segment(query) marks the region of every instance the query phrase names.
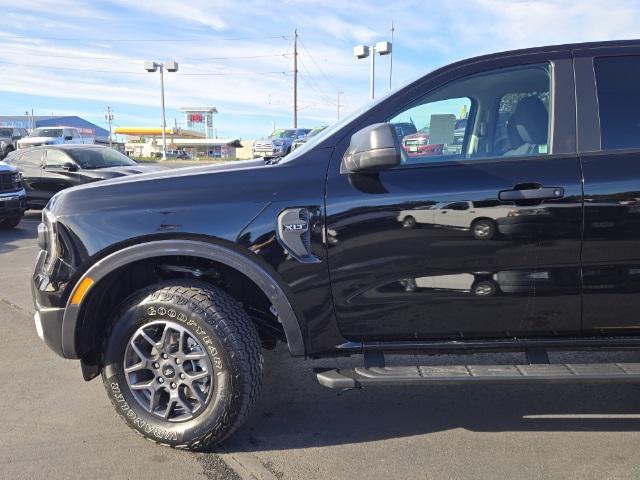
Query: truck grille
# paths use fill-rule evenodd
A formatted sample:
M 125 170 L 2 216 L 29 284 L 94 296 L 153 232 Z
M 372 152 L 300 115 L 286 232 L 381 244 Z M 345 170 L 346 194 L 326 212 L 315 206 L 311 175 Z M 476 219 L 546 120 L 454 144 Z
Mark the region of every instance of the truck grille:
M 273 145 L 271 141 L 256 141 L 254 145 L 254 151 L 259 152 L 264 151 L 271 152 L 273 149 Z
M 14 192 L 20 190 L 20 180 L 18 172 L 0 172 L 0 193 Z

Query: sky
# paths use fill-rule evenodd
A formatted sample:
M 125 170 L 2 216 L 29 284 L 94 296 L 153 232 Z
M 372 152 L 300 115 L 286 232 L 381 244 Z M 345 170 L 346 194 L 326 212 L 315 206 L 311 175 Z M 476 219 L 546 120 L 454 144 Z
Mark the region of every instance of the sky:
M 369 101 L 369 60 L 355 60 L 353 46 L 391 40 L 390 23 L 394 22 L 392 88 L 448 63 L 475 55 L 523 47 L 572 42 L 640 38 L 640 0 L 619 0 L 605 3 L 601 0 L 521 0 L 396 0 L 392 2 L 373 0 L 292 0 L 288 1 L 228 0 L 55 0 L 0 0 L 3 24 L 0 35 L 0 115 L 20 115 L 32 108 L 36 115 L 77 115 L 104 127 L 106 107 L 113 107 L 116 126 L 161 126 L 159 75 L 144 72 L 143 61 L 178 61 L 180 72 L 164 74 L 168 125 L 184 123 L 181 107 L 216 107 L 219 113 L 213 117 L 218 137 L 253 139 L 269 134 L 274 125 L 280 128 L 292 126 L 293 33 L 296 28 L 299 35 L 298 126 L 309 127 L 329 124 Z M 390 56 L 376 57 L 376 93 L 389 90 Z

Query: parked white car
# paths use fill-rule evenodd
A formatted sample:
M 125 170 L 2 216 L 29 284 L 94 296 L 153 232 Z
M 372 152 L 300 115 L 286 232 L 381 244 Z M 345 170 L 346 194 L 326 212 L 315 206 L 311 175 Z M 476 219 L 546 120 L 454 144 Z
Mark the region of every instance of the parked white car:
M 20 139 L 17 143 L 18 149 L 22 149 L 27 148 L 44 145 L 80 144 L 91 144 L 95 143 L 95 138 L 83 137 L 80 133 L 77 128 L 69 127 L 40 127 L 33 130 L 27 137 Z
M 436 204 L 425 208 L 401 211 L 397 219 L 407 228 L 412 228 L 418 223 L 436 225 L 466 230 L 470 230 L 476 239 L 485 240 L 493 238 L 497 232 L 496 219 L 508 216 L 513 207 L 497 201 L 474 202 L 468 201 L 460 201 Z

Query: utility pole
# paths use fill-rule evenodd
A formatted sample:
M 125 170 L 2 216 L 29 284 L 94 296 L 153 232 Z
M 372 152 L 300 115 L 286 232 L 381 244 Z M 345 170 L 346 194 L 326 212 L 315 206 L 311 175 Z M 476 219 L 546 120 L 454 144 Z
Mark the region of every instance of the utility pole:
M 344 92 L 339 90 L 337 93 L 337 118 L 339 121 L 340 117 L 340 106 L 341 108 L 340 99 L 340 95 L 343 94 L 344 94 Z
M 297 77 L 298 73 L 297 60 L 298 55 L 297 50 L 298 36 L 297 29 L 294 30 L 293 61 L 293 128 L 297 128 L 297 110 L 298 112 L 297 103 Z
M 109 147 L 112 148 L 112 121 L 114 117 L 110 106 L 107 106 L 107 114 L 105 115 L 105 119 L 106 119 L 108 123 L 109 135 Z
M 392 48 L 390 55 L 389 79 L 389 89 L 393 88 L 392 87 L 392 83 L 393 61 L 393 50 Z M 392 19 L 391 23 L 391 27 L 390 31 L 391 35 L 391 43 L 393 46 L 394 40 L 394 33 L 395 29 L 394 26 L 394 22 Z

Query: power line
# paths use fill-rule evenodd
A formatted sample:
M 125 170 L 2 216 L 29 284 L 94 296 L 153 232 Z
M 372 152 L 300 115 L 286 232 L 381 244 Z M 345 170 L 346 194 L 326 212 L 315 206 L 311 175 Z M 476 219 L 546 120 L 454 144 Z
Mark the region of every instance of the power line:
M 311 60 L 321 74 L 334 89 L 339 90 L 339 87 L 336 86 L 334 82 L 330 80 L 330 78 L 326 75 L 322 69 L 311 54 L 304 43 L 300 40 L 301 45 L 305 51 L 309 56 Z
M 108 73 L 134 75 L 147 75 L 147 72 L 120 71 L 116 70 L 104 70 L 68 67 L 64 67 L 45 65 L 24 64 L 18 63 L 0 61 L 0 65 L 6 65 L 40 69 L 55 70 L 60 70 L 79 71 L 91 73 Z M 246 75 L 256 75 L 277 74 L 288 75 L 288 71 L 233 71 L 227 72 L 195 72 L 189 73 L 181 72 L 177 72 L 177 75 L 186 76 L 223 76 Z
M 291 37 L 285 35 L 234 37 L 230 38 L 200 37 L 178 39 L 172 38 L 158 38 L 154 39 L 130 38 L 129 39 L 115 38 L 110 39 L 106 38 L 95 38 L 89 39 L 58 37 L 43 37 L 14 34 L 9 35 L 0 35 L 0 38 L 11 39 L 11 38 L 35 40 L 54 41 L 71 41 L 81 43 L 93 43 L 100 42 L 123 43 L 148 42 L 151 43 L 169 42 L 173 43 L 178 42 L 202 42 L 203 40 L 228 41 L 258 40 L 271 39 L 278 39 L 289 40 Z
M 138 59 L 131 59 L 120 57 L 107 57 L 84 55 L 70 55 L 28 52 L 6 52 L 0 51 L 0 54 L 4 55 L 25 56 L 31 56 L 53 58 L 63 58 L 83 60 L 103 60 L 129 62 L 141 62 L 144 60 Z M 215 57 L 187 58 L 177 57 L 179 61 L 197 61 L 220 60 L 250 59 L 276 57 L 281 57 L 286 58 L 293 54 L 286 52 L 284 53 L 258 55 L 235 56 Z
M 304 83 L 310 88 L 317 94 L 322 97 L 327 101 L 330 101 L 328 95 L 320 86 L 315 80 L 302 60 L 300 59 L 301 66 L 306 73 L 305 75 L 300 74 L 303 79 Z M 306 79 L 307 76 L 309 78 L 309 82 Z M 313 84 L 309 83 L 313 82 Z

